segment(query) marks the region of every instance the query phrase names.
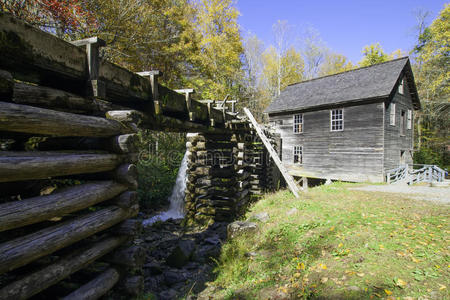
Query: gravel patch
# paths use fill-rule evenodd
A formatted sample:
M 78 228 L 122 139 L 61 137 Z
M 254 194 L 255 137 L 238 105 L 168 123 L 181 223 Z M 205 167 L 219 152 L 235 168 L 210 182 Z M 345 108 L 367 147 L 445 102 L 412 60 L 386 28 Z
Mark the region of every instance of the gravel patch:
M 450 204 L 450 187 L 441 187 L 419 186 L 410 186 L 406 184 L 393 184 L 389 185 L 367 185 L 356 187 L 351 188 L 352 190 L 356 190 L 378 192 L 392 193 L 403 194 L 407 196 L 412 199 L 429 201 L 442 203 L 446 204 Z

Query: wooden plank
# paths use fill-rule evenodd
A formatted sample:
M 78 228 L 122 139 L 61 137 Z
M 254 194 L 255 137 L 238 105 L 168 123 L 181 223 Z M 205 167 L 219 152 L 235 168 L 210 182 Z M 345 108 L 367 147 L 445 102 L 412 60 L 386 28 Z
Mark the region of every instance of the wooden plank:
M 104 137 L 112 136 L 127 133 L 131 133 L 131 129 L 127 128 L 119 122 L 102 118 L 80 115 L 24 105 L 10 103 L 0 102 L 0 131 L 8 131 L 57 136 L 81 136 Z
M 6 13 L 0 13 L 0 51 L 2 54 L 0 57 L 0 67 L 8 70 L 12 72 L 15 78 L 31 82 L 52 86 L 58 85 L 65 82 L 69 85 L 72 82 L 77 82 L 79 87 L 83 86 L 87 75 L 86 55 L 85 51 L 50 34 L 30 26 Z
M 289 188 L 296 198 L 299 198 L 299 190 L 292 176 L 288 172 L 282 163 L 277 153 L 273 148 L 270 142 L 265 135 L 259 126 L 259 125 L 251 113 L 248 108 L 244 108 L 244 111 L 247 116 L 254 127 L 258 135 L 264 144 L 269 153 L 271 157 L 274 161 L 287 183 Z
M 0 154 L 0 182 L 5 182 L 34 179 L 45 179 L 51 177 L 90 173 L 97 173 L 111 170 L 121 163 L 122 157 L 115 154 L 107 154 L 85 153 L 80 152 L 76 153 L 46 152 L 16 152 L 2 151 Z
M 0 299 L 27 299 L 60 281 L 70 275 L 87 266 L 91 263 L 114 249 L 126 241 L 126 237 L 119 236 L 106 238 L 87 247 L 81 250 L 77 249 L 69 254 L 46 266 L 42 270 L 35 271 L 16 281 L 0 289 Z
M 136 215 L 138 211 L 138 207 L 127 210 L 115 206 L 111 206 L 61 223 L 15 239 L 4 243 L 0 244 L 0 274 L 4 273 L 25 265 L 39 258 L 49 254 L 106 229 L 132 216 Z
M 93 279 L 65 297 L 61 298 L 63 300 L 77 300 L 81 299 L 86 300 L 95 300 L 99 298 L 108 292 L 118 281 L 120 277 L 119 272 L 113 268 L 109 268 Z
M 232 131 L 225 129 L 217 128 L 203 124 L 188 121 L 162 115 L 157 115 L 153 116 L 134 110 L 121 110 L 119 111 L 108 111 L 106 115 L 107 119 L 115 120 L 127 124 L 136 124 L 138 127 L 147 129 L 168 131 L 175 132 L 196 132 L 220 134 L 232 133 Z
M 134 102 L 151 103 L 153 100 L 150 82 L 145 78 L 139 75 L 107 61 L 101 60 L 99 67 L 99 81 L 103 81 L 105 85 L 105 100 L 107 100 L 118 103 Z
M 83 209 L 101 202 L 112 198 L 122 192 L 126 190 L 126 186 L 110 181 L 99 181 L 66 188 L 59 190 L 49 195 L 40 196 L 17 201 L 7 202 L 0 205 L 0 232 L 3 231 L 36 223 Z

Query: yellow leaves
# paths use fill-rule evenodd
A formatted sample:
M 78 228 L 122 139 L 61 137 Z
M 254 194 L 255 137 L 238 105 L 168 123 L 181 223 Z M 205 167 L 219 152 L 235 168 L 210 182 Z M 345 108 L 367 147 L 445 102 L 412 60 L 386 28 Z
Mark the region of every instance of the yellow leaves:
M 295 274 L 294 272 L 294 277 L 297 278 L 298 278 L 302 275 L 300 273 L 296 272 Z
M 297 270 L 304 270 L 305 269 L 305 265 L 302 261 L 301 263 L 299 262 L 296 267 Z
M 395 282 L 395 285 L 403 289 L 404 288 L 407 286 L 407 282 L 399 278 L 399 280 L 398 278 Z
M 383 245 L 381 244 L 380 243 L 379 248 L 380 250 L 384 250 L 385 249 Z
M 442 268 L 438 265 L 435 265 L 436 270 L 437 269 L 438 269 Z
M 392 294 L 392 291 L 388 290 L 389 289 L 384 289 L 384 293 L 385 291 L 386 295 L 388 295 L 388 296 Z
M 447 288 L 446 287 L 446 286 L 441 284 L 437 284 L 439 285 L 439 290 L 441 290 L 441 291 Z
M 323 277 L 322 279 L 321 277 L 321 283 L 323 284 L 327 282 L 328 280 L 328 278 L 327 277 Z
M 319 267 L 320 268 L 323 270 L 326 270 L 327 268 L 326 264 L 321 264 L 320 262 Z
M 339 243 L 338 246 L 338 248 L 341 248 L 343 245 L 343 243 Z
M 422 261 L 418 259 L 412 256 L 411 255 L 411 259 L 414 263 L 418 263 Z
M 366 275 L 363 273 L 357 273 L 356 275 L 360 277 L 364 277 Z
M 334 231 L 335 227 L 336 226 L 332 226 L 329 230 L 332 231 Z

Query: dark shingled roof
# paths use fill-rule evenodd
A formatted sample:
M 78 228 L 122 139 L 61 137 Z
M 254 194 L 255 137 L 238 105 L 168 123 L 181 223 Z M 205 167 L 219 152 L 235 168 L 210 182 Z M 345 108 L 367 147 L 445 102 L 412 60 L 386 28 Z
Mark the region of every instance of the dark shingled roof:
M 415 85 L 408 57 L 401 58 L 374 65 L 314 79 L 290 85 L 276 98 L 272 102 L 264 112 L 271 114 L 306 109 L 314 107 L 341 104 L 348 102 L 357 102 L 366 101 L 372 99 L 388 97 L 392 92 L 398 81 L 402 72 L 406 75 L 408 86 L 416 109 L 420 109 L 420 104 Z

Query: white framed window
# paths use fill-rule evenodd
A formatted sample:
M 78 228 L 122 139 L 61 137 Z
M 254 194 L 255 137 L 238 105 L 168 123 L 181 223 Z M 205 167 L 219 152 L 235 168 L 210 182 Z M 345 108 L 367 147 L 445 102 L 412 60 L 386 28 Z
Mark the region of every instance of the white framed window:
M 395 121 L 396 111 L 396 105 L 395 103 L 391 103 L 390 106 L 390 125 L 395 126 L 396 120 Z
M 406 117 L 406 111 L 402 110 L 400 112 L 400 135 L 403 136 L 405 135 L 407 122 Z
M 343 131 L 344 129 L 344 110 L 342 109 L 334 109 L 330 110 L 330 127 L 331 131 Z
M 412 110 L 408 109 L 407 116 L 407 129 L 412 129 Z
M 297 146 L 299 145 L 295 146 L 294 145 L 293 152 L 293 162 L 296 164 L 302 164 L 303 162 L 303 146 Z
M 293 116 L 293 132 L 296 133 L 302 133 L 303 131 L 303 114 L 297 114 Z
M 398 93 L 403 95 L 404 93 L 404 77 L 400 82 L 398 88 Z

